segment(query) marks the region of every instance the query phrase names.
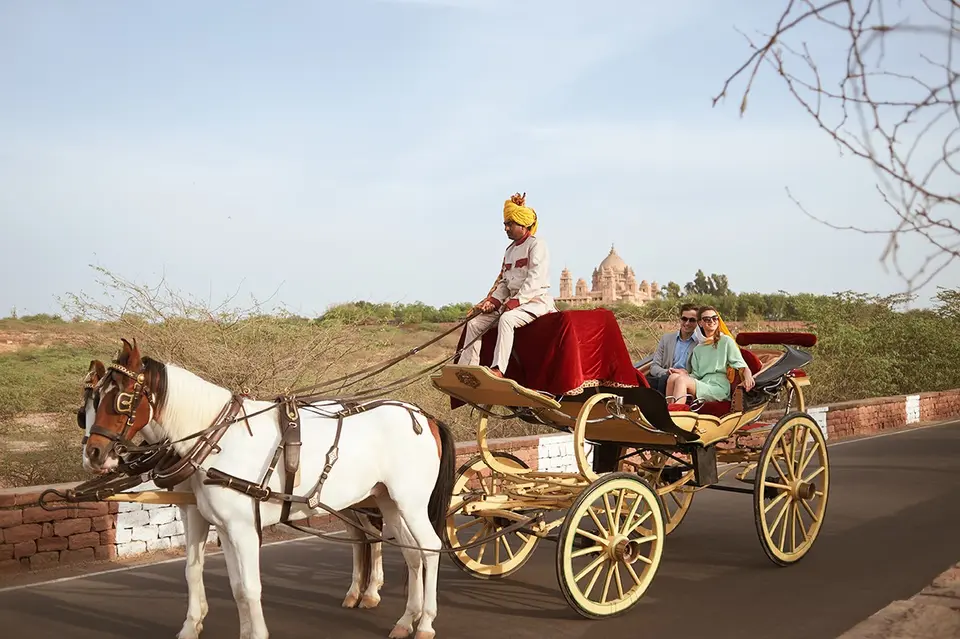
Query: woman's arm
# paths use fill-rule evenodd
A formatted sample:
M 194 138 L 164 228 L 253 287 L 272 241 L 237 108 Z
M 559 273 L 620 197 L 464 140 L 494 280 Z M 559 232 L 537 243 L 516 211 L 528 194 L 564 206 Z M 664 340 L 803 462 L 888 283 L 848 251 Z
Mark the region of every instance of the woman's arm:
M 752 373 L 743 357 L 739 347 L 733 339 L 726 335 L 723 336 L 727 351 L 727 365 L 737 370 L 742 377 L 745 390 L 751 390 L 755 384 Z

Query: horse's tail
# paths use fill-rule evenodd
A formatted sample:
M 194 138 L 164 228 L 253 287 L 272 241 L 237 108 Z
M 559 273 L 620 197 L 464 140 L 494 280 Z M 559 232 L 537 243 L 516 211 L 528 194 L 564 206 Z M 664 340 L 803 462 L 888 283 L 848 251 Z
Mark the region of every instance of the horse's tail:
M 435 418 L 430 419 L 436 423 L 441 443 L 440 466 L 436 482 L 428 506 L 428 514 L 435 531 L 443 539 L 443 531 L 455 481 L 456 463 L 456 444 L 451 430 L 445 423 Z

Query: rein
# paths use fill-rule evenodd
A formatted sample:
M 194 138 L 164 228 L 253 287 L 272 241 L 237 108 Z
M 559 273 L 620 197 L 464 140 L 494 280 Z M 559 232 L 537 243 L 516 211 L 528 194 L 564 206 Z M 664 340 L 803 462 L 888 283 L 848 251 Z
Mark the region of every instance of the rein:
M 348 397 L 324 395 L 316 390 L 332 390 L 334 384 L 357 378 L 339 388 L 352 386 L 392 367 L 464 326 L 477 314 L 475 306 L 463 320 L 447 331 L 396 357 L 344 376 L 292 391 L 277 398 L 270 407 L 238 417 L 246 394 L 233 394 L 211 425 L 201 431 L 174 441 L 168 440 L 137 447 L 126 437 L 135 422 L 140 396 L 146 399 L 153 419 L 156 408 L 146 381 L 146 370 L 134 372 L 115 362 L 106 368 L 134 380 L 132 392 L 118 391 L 114 408 L 117 413 L 126 417 L 123 429 L 117 434 L 93 424 L 89 435 L 99 435 L 113 442 L 113 449 L 122 460 L 115 470 L 62 492 L 52 488 L 41 492 L 38 505 L 46 511 L 81 508 L 75 505 L 55 506 L 46 499 L 50 495 L 73 504 L 102 500 L 152 480 L 158 487 L 171 489 L 199 471 L 205 475 L 204 483 L 232 488 L 253 498 L 258 534 L 262 543 L 259 503 L 278 499 L 283 505 L 279 522 L 297 530 L 331 541 L 355 544 L 386 543 L 400 548 L 432 552 L 459 552 L 484 544 L 543 520 L 542 511 L 504 528 L 488 537 L 457 548 L 428 549 L 399 543 L 352 521 L 319 500 L 321 489 L 338 457 L 338 446 L 344 418 L 384 405 L 397 405 L 408 409 L 417 434 L 422 431 L 411 406 L 395 400 L 383 400 L 359 403 L 407 386 L 459 356 L 498 324 L 493 323 L 451 355 L 379 388 L 361 390 Z M 257 484 L 212 468 L 205 470 L 201 465 L 210 453 L 219 452 L 218 441 L 231 425 L 281 407 L 285 410 L 277 415 L 281 428 L 281 441 L 273 455 L 271 464 Z M 307 495 L 293 494 L 295 477 L 299 472 L 299 407 L 337 420 L 336 434 L 319 479 Z M 365 537 L 361 541 L 331 535 L 287 519 L 292 503 L 303 503 L 313 510 L 322 509 L 362 533 Z M 267 485 L 282 455 L 285 461 L 286 481 L 283 492 L 273 492 Z M 177 459 L 172 446 L 194 439 L 198 440 L 185 457 Z M 336 401 L 345 407 L 334 414 L 311 404 L 322 400 Z M 106 374 L 96 386 L 84 384 L 96 393 L 110 376 Z M 307 391 L 315 391 L 312 395 L 300 395 Z
M 337 382 L 359 374 L 370 373 L 345 386 L 353 385 L 395 365 L 404 359 L 435 343 L 465 325 L 474 315 L 469 313 L 467 318 L 448 331 L 408 351 L 402 355 L 348 375 L 311 386 L 298 389 L 277 397 L 273 405 L 245 415 L 240 419 L 234 419 L 225 425 L 248 419 L 276 409 L 284 402 L 290 400 L 295 401 L 300 407 L 320 401 L 329 401 L 341 403 L 359 402 L 374 399 L 408 386 L 424 376 L 440 368 L 457 357 L 495 327 L 497 323 L 493 323 L 451 355 L 436 361 L 417 371 L 380 387 L 357 391 L 354 395 L 342 396 L 322 394 L 300 395 L 303 391 L 329 386 Z M 115 446 L 118 454 L 133 453 L 144 453 L 171 447 L 175 444 L 181 443 L 211 434 L 220 424 L 215 423 L 206 429 L 177 440 L 169 440 L 137 447 L 130 442 L 118 442 Z M 136 380 L 137 378 L 132 372 L 116 365 L 112 365 L 108 367 Z M 336 413 L 329 413 L 325 416 L 333 418 Z M 309 409 L 320 412 L 315 406 Z M 128 424 L 133 419 L 128 416 Z M 123 432 L 128 432 L 126 426 Z M 117 405 L 120 399 L 118 394 Z

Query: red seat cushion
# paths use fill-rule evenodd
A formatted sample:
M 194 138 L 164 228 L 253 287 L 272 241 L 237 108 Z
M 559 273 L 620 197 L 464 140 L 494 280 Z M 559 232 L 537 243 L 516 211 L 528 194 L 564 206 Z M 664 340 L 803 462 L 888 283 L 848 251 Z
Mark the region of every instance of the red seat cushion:
M 717 417 L 723 417 L 730 413 L 731 402 L 727 400 L 722 401 L 717 401 L 705 402 L 698 408 L 696 412 Z
M 751 373 L 756 374 L 761 370 L 762 364 L 758 357 L 755 354 L 748 350 L 741 348 L 740 351 Z

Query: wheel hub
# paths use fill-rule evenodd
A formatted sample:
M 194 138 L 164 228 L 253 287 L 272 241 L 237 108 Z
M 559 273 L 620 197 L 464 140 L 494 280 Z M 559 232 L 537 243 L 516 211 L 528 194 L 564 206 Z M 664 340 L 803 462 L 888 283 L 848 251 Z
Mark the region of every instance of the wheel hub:
M 635 541 L 622 536 L 618 536 L 611 541 L 608 547 L 608 551 L 614 560 L 628 564 L 632 564 L 636 562 L 640 555 L 640 545 Z
M 812 499 L 815 496 L 816 488 L 815 484 L 798 480 L 794 486 L 792 491 L 795 499 L 805 501 Z

